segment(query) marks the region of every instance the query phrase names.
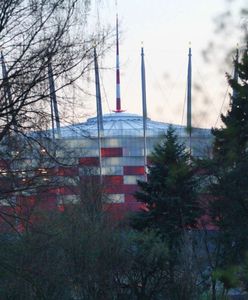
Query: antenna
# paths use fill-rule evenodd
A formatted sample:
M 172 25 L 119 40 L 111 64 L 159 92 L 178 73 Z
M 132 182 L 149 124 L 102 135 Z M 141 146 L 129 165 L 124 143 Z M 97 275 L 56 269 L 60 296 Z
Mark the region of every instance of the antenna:
M 188 65 L 187 84 L 187 131 L 189 135 L 189 143 L 190 155 L 191 153 L 191 143 L 192 125 L 192 97 L 191 93 L 192 87 L 192 64 L 191 60 L 192 56 L 191 49 L 191 43 L 189 44 L 188 61 Z
M 123 111 L 122 109 L 121 111 L 121 103 L 120 86 L 120 69 L 119 52 L 119 37 L 118 20 L 118 14 L 116 14 L 116 110 L 113 112 L 119 113 Z
M 100 130 L 103 130 L 103 124 L 102 107 L 101 97 L 100 82 L 99 71 L 97 58 L 96 47 L 94 47 L 94 63 L 95 75 L 95 79 L 96 97 L 96 101 L 97 113 L 97 117 L 99 121 L 99 126 Z
M 145 175 L 146 177 L 147 171 L 146 173 L 147 161 L 147 149 L 146 138 L 147 120 L 147 114 L 146 95 L 146 83 L 145 70 L 144 51 L 143 43 L 142 41 L 141 50 L 141 75 L 142 93 L 142 98 L 143 116 L 143 129 L 144 147 L 144 159 Z
M 98 141 L 99 158 L 100 174 L 100 181 L 102 184 L 102 164 L 101 145 L 101 137 L 103 130 L 103 121 L 102 112 L 101 95 L 100 86 L 99 71 L 97 57 L 96 48 L 94 45 L 94 59 L 95 79 L 96 97 L 97 117 L 97 121 Z
M 53 138 L 55 137 L 54 130 L 54 121 L 53 119 L 55 115 L 55 117 L 56 127 L 59 139 L 61 136 L 60 125 L 60 121 L 58 108 L 57 101 L 56 93 L 54 79 L 52 66 L 50 58 L 49 57 L 48 66 L 48 71 L 49 87 L 50 91 L 51 109 L 52 124 L 53 130 Z
M 1 50 L 1 59 L 2 69 L 2 73 L 4 88 L 4 94 L 6 109 L 6 116 L 7 124 L 9 124 L 9 114 L 12 110 L 11 116 L 12 114 L 12 121 L 16 126 L 15 117 L 13 104 L 12 97 L 10 88 L 10 84 L 8 78 L 8 71 L 5 62 L 3 53 Z
M 54 119 L 54 115 L 53 111 L 54 113 L 54 108 L 53 101 L 50 99 L 51 116 L 52 130 L 52 139 L 55 140 L 55 130 Z M 50 97 L 51 99 L 51 96 Z

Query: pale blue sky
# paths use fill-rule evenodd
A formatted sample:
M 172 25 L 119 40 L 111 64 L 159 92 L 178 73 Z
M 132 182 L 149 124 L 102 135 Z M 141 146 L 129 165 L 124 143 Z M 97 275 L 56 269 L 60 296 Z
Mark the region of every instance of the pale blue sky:
M 218 74 L 218 66 L 215 64 L 208 66 L 204 63 L 201 52 L 207 45 L 210 39 L 215 38 L 213 18 L 225 10 L 228 4 L 233 11 L 239 7 L 239 3 L 246 2 L 242 0 L 233 1 L 229 4 L 224 0 L 118 0 L 118 9 L 121 33 L 120 42 L 121 88 L 122 108 L 128 112 L 141 114 L 140 51 L 141 41 L 144 41 L 146 65 L 148 116 L 155 120 L 180 124 L 184 123 L 183 108 L 185 97 L 188 51 L 188 43 L 192 41 L 193 63 L 193 81 L 200 85 L 204 93 L 203 96 L 193 92 L 193 105 L 194 125 L 204 127 L 210 127 L 215 125 L 222 105 L 227 86 L 224 73 Z M 115 109 L 115 50 L 114 48 L 102 62 L 102 66 L 113 70 L 102 71 L 103 83 L 107 97 L 103 97 L 103 107 L 105 113 L 109 113 L 109 108 Z M 114 0 L 102 0 L 98 9 L 100 22 L 114 24 L 116 11 Z M 227 36 L 225 43 L 230 48 L 239 41 L 231 36 Z M 222 48 L 219 53 L 225 57 L 225 52 Z M 238 27 L 240 21 L 237 16 L 235 22 Z M 94 115 L 94 102 L 90 110 Z M 227 64 L 225 71 L 230 72 L 230 68 Z M 96 9 L 92 8 L 92 15 L 96 14 Z M 225 105 L 229 104 L 226 98 Z

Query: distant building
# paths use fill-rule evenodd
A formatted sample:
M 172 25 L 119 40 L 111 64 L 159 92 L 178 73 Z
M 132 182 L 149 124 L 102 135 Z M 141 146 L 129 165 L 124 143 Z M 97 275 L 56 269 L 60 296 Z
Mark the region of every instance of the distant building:
M 61 139 L 55 141 L 61 149 L 65 149 L 65 151 L 60 151 L 60 156 L 65 158 L 68 157 L 70 162 L 74 165 L 78 165 L 78 176 L 83 176 L 87 169 L 89 170 L 88 174 L 93 175 L 102 175 L 102 180 L 105 192 L 107 196 L 107 202 L 111 203 L 112 208 L 117 208 L 123 211 L 136 210 L 139 206 L 133 194 L 137 189 L 137 180 L 145 180 L 146 168 L 144 154 L 143 117 L 138 115 L 121 112 L 117 113 L 103 115 L 103 125 L 104 131 L 101 133 L 100 152 L 99 156 L 99 142 L 97 124 L 97 118 L 90 118 L 84 123 L 61 127 Z M 211 134 L 209 129 L 204 129 L 196 128 L 192 130 L 191 143 L 192 152 L 195 157 L 201 157 L 209 155 L 211 148 Z M 149 157 L 155 145 L 161 141 L 161 137 L 165 134 L 170 124 L 153 121 L 147 118 L 147 125 L 146 134 L 148 162 L 149 164 Z M 184 126 L 174 125 L 175 130 L 182 143 L 189 144 L 189 136 Z M 72 188 L 70 195 L 67 188 L 66 195 L 60 194 L 65 202 L 72 200 L 77 197 Z
M 119 57 L 118 23 L 118 17 L 116 23 L 117 32 L 116 45 L 116 108 L 114 113 L 102 115 L 100 84 L 96 50 L 94 48 L 95 72 L 97 117 L 89 118 L 87 122 L 61 127 L 54 83 L 52 65 L 49 64 L 48 72 L 51 106 L 51 130 L 40 132 L 34 132 L 28 133 L 29 139 L 25 139 L 20 135 L 14 135 L 7 137 L 2 144 L 0 149 L 2 153 L 0 163 L 1 209 L 6 214 L 1 218 L 6 221 L 4 217 L 8 219 L 19 215 L 24 216 L 29 214 L 32 221 L 32 208 L 37 207 L 44 209 L 63 209 L 64 205 L 76 202 L 86 196 L 81 192 L 86 178 L 97 178 L 96 183 L 101 183 L 105 194 L 104 205 L 118 216 L 139 209 L 140 205 L 136 200 L 133 194 L 138 189 L 137 180 L 146 180 L 149 157 L 155 145 L 161 141 L 161 137 L 166 133 L 170 124 L 153 121 L 147 117 L 144 51 L 142 46 L 141 53 L 141 71 L 143 116 L 123 112 L 121 106 Z M 187 89 L 187 126 L 175 125 L 173 126 L 182 143 L 184 143 L 193 156 L 198 157 L 208 156 L 211 152 L 212 137 L 209 129 L 192 128 L 191 123 L 191 48 L 189 48 L 189 55 Z M 26 218 L 20 217 L 17 226 L 22 226 L 21 220 Z M 2 56 L 2 64 L 5 69 L 4 61 Z

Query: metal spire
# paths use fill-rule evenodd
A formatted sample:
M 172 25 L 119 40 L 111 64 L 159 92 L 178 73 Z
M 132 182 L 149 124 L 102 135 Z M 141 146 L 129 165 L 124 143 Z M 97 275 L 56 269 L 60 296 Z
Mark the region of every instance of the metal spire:
M 99 158 L 100 176 L 100 180 L 102 183 L 102 164 L 101 145 L 101 140 L 103 129 L 103 119 L 102 112 L 101 93 L 100 86 L 99 71 L 97 58 L 96 47 L 94 47 L 94 59 L 95 79 L 96 97 L 97 117 L 97 122 L 98 138 L 98 142 Z
M 9 112 L 11 109 L 12 101 L 12 97 L 10 89 L 10 86 L 8 78 L 8 73 L 4 58 L 3 52 L 1 50 L 1 58 L 2 70 L 2 74 L 4 85 L 4 94 L 6 109 L 6 115 L 7 123 L 9 123 Z M 12 112 L 13 110 L 15 108 L 12 108 Z
M 100 131 L 101 130 L 103 130 L 103 123 L 102 108 L 101 95 L 100 84 L 99 71 L 97 58 L 96 47 L 94 47 L 94 60 L 95 78 L 96 98 L 97 116 L 97 118 Z
M 118 21 L 118 14 L 116 14 L 116 108 L 115 112 L 117 113 L 122 112 L 121 107 L 121 103 L 120 86 L 120 70 L 119 53 L 119 38 Z
M 60 121 L 58 108 L 56 94 L 54 79 L 53 75 L 53 71 L 51 61 L 49 58 L 48 67 L 48 71 L 49 87 L 50 91 L 51 109 L 51 113 L 52 121 L 53 137 L 55 137 L 54 130 L 54 115 L 55 117 L 56 127 L 58 136 L 60 139 L 61 135 L 60 126 Z
M 192 87 L 192 64 L 191 59 L 192 55 L 191 50 L 191 46 L 189 47 L 188 60 L 188 65 L 187 84 L 187 131 L 189 135 L 189 144 L 190 154 L 191 152 L 191 143 L 192 125 L 192 97 L 191 93 Z
M 54 141 L 55 137 L 55 132 L 54 117 L 54 113 L 53 113 L 54 111 L 53 102 L 51 98 L 51 97 L 50 95 L 50 100 L 51 114 L 52 129 L 52 138 Z
M 147 120 L 147 114 L 146 95 L 146 83 L 145 70 L 144 51 L 143 45 L 142 44 L 141 51 L 141 74 L 142 92 L 142 98 L 143 116 L 143 128 L 144 146 L 144 161 L 145 173 L 146 175 L 147 159 L 147 149 L 146 138 Z
M 192 84 L 192 65 L 191 58 L 192 56 L 191 51 L 191 47 L 189 48 L 188 59 L 188 66 L 187 83 L 187 130 L 190 131 L 191 131 L 191 128 L 192 124 L 191 120 L 192 114 L 191 116 L 192 102 L 191 94 Z

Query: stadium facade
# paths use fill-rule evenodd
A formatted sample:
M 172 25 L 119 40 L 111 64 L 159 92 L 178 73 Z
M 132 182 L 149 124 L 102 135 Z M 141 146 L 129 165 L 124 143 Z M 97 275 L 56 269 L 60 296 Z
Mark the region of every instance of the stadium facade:
M 120 213 L 136 210 L 141 206 L 136 200 L 133 193 L 138 189 L 137 180 L 146 180 L 149 161 L 149 156 L 153 150 L 154 146 L 159 143 L 171 124 L 153 121 L 147 117 L 146 98 L 146 88 L 145 69 L 144 50 L 142 46 L 141 51 L 141 73 L 142 99 L 143 115 L 141 116 L 123 111 L 121 107 L 120 78 L 119 48 L 118 27 L 118 15 L 116 18 L 116 107 L 112 114 L 102 114 L 100 79 L 97 58 L 96 47 L 94 51 L 95 75 L 96 99 L 97 116 L 93 118 L 89 118 L 86 122 L 63 127 L 57 126 L 55 131 L 49 135 L 59 137 L 56 141 L 66 152 L 61 151 L 62 157 L 67 151 L 67 155 L 76 167 L 75 171 L 79 178 L 84 177 L 86 173 L 92 177 L 98 177 L 103 186 L 106 201 L 110 206 L 112 211 L 116 211 Z M 174 129 L 180 140 L 193 155 L 199 157 L 209 155 L 211 148 L 211 138 L 210 129 L 192 128 L 191 123 L 191 48 L 189 48 L 188 61 L 187 96 L 187 126 L 173 125 Z M 65 203 L 69 201 L 76 201 L 77 195 L 73 194 L 59 195 Z M 56 117 L 56 110 L 54 114 Z
M 103 129 L 100 140 L 98 134 L 97 117 L 88 119 L 85 123 L 67 126 L 60 129 L 60 139 L 56 141 L 59 146 L 58 149 L 67 149 L 61 150 L 57 153 L 58 158 L 62 158 L 66 161 L 65 157 L 70 157 L 70 163 L 77 166 L 74 172 L 79 176 L 84 176 L 85 172 L 91 176 L 101 176 L 107 202 L 111 203 L 113 208 L 115 207 L 124 210 L 136 210 L 139 205 L 132 194 L 137 190 L 137 180 L 146 180 L 147 167 L 146 162 L 155 145 L 160 142 L 162 138 L 171 124 L 153 121 L 147 118 L 146 127 L 146 152 L 144 148 L 144 139 L 143 116 L 122 112 L 109 114 L 103 115 Z M 202 157 L 207 155 L 211 148 L 211 144 L 210 131 L 206 129 L 193 128 L 191 138 L 191 150 L 194 156 Z M 182 143 L 189 147 L 189 135 L 184 126 L 176 126 L 175 124 L 174 128 Z M 74 189 L 67 190 L 67 194 L 62 197 L 65 203 L 73 199 Z M 145 151 L 147 157 L 144 156 Z M 68 195 L 70 190 L 72 193 Z
M 48 209 L 62 208 L 68 203 L 78 202 L 79 197 L 84 197 L 79 186 L 84 184 L 85 177 L 99 179 L 105 195 L 105 205 L 118 215 L 139 209 L 140 205 L 136 200 L 133 194 L 138 189 L 137 180 L 146 180 L 149 157 L 155 145 L 160 142 L 171 124 L 153 121 L 147 117 L 144 51 L 142 46 L 141 56 L 142 100 L 143 112 L 142 116 L 125 112 L 121 109 L 120 84 L 118 25 L 118 16 L 116 22 L 117 27 L 116 42 L 116 109 L 111 114 L 102 114 L 100 82 L 96 51 L 94 48 L 97 116 L 89 119 L 85 122 L 66 126 L 60 126 L 59 115 L 51 64 L 49 68 L 48 73 L 50 91 L 52 118 L 52 130 L 41 132 L 31 133 L 33 139 L 39 142 L 28 151 L 20 151 L 18 147 L 28 148 L 31 144 L 22 140 L 15 142 L 17 148 L 10 153 L 10 157 L 0 161 L 2 180 L 8 181 L 6 192 L 13 190 L 19 190 L 14 195 L 10 191 L 8 200 L 2 200 L 2 207 L 6 205 L 6 214 L 17 207 L 23 214 L 23 205 L 26 207 L 24 211 L 30 211 L 33 204 L 39 202 L 39 206 Z M 173 125 L 180 140 L 194 156 L 201 157 L 208 155 L 211 151 L 211 136 L 210 129 L 192 128 L 191 123 L 191 49 L 189 49 L 187 105 L 187 126 Z M 9 172 L 14 179 L 11 184 L 7 176 Z M 11 168 L 15 172 L 10 172 Z

